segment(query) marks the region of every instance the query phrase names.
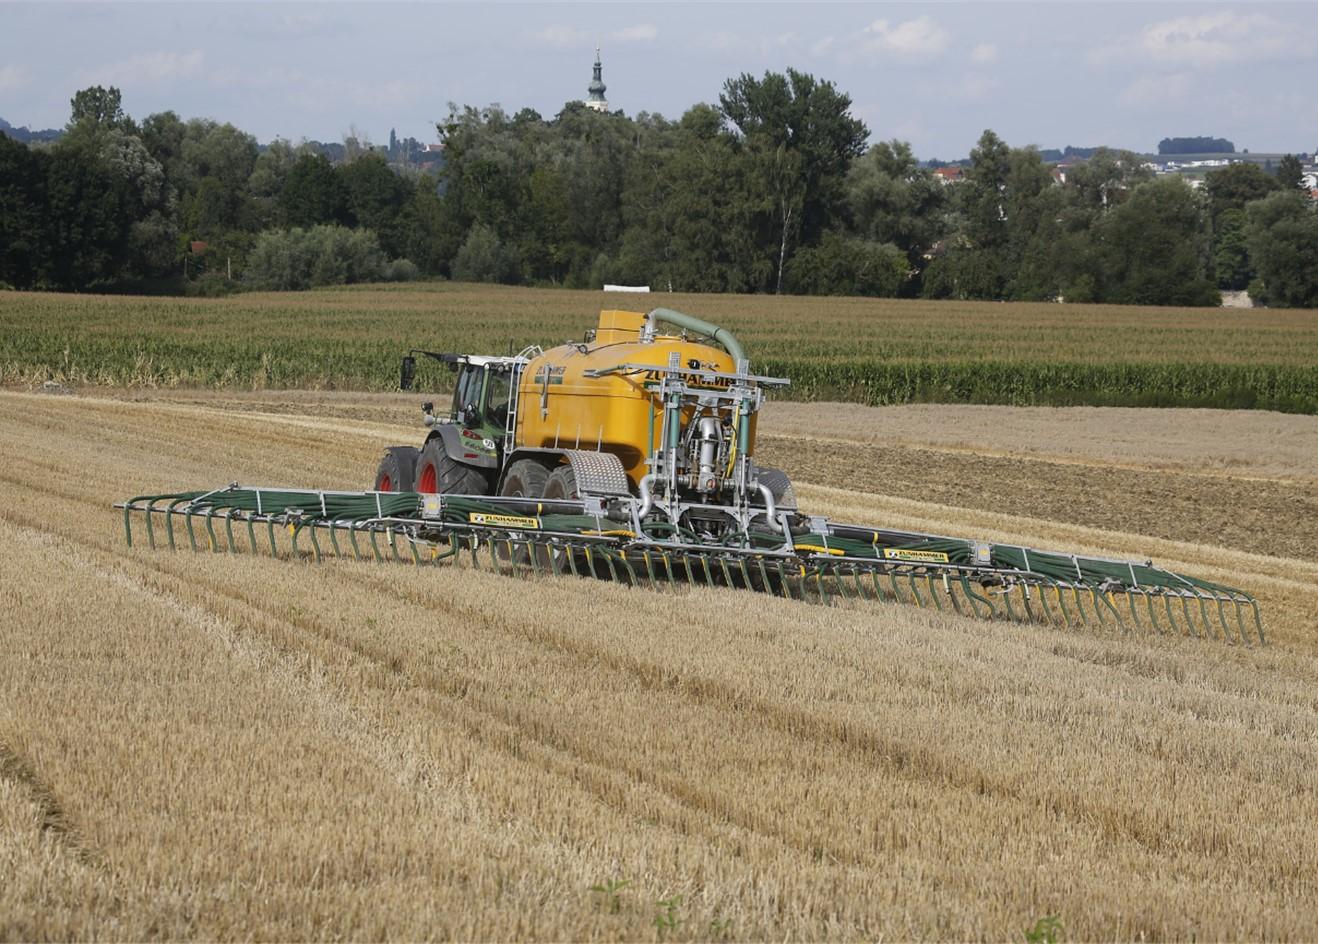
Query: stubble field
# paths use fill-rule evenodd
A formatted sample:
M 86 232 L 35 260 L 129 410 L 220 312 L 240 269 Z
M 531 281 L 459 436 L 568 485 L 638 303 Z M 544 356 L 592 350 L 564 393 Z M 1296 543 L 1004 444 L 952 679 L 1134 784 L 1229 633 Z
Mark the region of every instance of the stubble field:
M 843 519 L 1153 558 L 1257 594 L 1272 644 L 1262 650 L 1192 639 L 1007 625 L 882 604 L 821 606 L 711 588 L 661 593 L 565 578 L 522 581 L 471 570 L 127 550 L 111 501 L 134 493 L 241 481 L 357 489 L 368 481 L 382 445 L 417 438 L 415 399 L 394 394 L 126 392 L 77 396 L 0 392 L 0 626 L 0 938 L 525 938 L 550 939 L 1013 938 L 1052 915 L 1070 939 L 1311 939 L 1318 919 L 1318 422 L 1311 417 L 1203 412 L 771 404 L 762 424 L 762 453 L 794 474 L 803 506 Z

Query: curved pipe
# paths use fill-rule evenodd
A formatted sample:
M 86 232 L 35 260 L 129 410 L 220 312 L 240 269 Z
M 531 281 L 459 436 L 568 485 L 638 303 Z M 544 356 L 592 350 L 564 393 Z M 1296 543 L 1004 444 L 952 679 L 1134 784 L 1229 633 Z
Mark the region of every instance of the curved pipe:
M 763 484 L 758 484 L 758 489 L 765 502 L 765 514 L 767 518 L 771 523 L 776 522 L 777 517 L 776 500 L 770 488 Z
M 726 329 L 692 316 L 666 308 L 655 308 L 646 315 L 646 331 L 652 335 L 656 324 L 661 322 L 698 332 L 721 344 L 733 359 L 735 368 L 747 359 L 743 349 L 733 334 Z
M 659 478 L 653 473 L 648 473 L 640 479 L 639 488 L 640 495 L 642 502 L 637 512 L 638 522 L 643 520 L 653 509 L 654 503 L 654 496 L 651 489 L 651 484 Z

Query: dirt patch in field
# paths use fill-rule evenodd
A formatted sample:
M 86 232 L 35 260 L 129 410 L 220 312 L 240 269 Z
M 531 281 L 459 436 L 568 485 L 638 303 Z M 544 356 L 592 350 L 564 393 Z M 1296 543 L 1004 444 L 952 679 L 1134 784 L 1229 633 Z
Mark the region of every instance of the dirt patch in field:
M 1067 408 L 916 404 L 886 407 L 867 407 L 854 404 L 771 402 L 763 410 L 760 432 L 777 436 L 912 446 L 926 446 L 994 454 L 1010 454 L 1147 469 L 1176 468 L 1191 471 L 1318 481 L 1318 417 L 1253 411 L 1071 407 Z
M 1318 559 L 1318 417 L 1228 411 L 921 405 L 875 408 L 846 404 L 770 403 L 765 409 L 758 449 L 760 459 L 804 482 L 967 508 L 974 508 L 1286 557 Z M 448 395 L 416 393 L 375 394 L 331 391 L 219 391 L 217 390 L 93 391 L 96 398 L 196 408 L 203 414 L 256 414 L 284 417 L 302 427 L 313 420 L 331 429 L 340 420 L 344 432 L 370 433 L 363 424 L 377 425 L 381 439 L 422 440 L 419 404 L 428 398 L 445 405 Z
M 756 456 L 765 464 L 784 468 L 794 479 L 846 489 L 1052 520 L 1086 526 L 1244 550 L 1274 556 L 1312 559 L 1318 556 L 1318 495 L 1311 484 L 1244 478 L 1170 470 L 1153 471 L 1008 456 L 988 456 L 913 447 L 793 439 L 761 435 Z

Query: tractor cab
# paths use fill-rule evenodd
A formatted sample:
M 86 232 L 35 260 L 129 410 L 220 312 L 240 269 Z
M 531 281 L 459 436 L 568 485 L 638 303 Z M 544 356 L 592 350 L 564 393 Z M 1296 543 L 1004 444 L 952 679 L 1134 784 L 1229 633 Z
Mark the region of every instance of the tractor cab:
M 411 391 L 415 382 L 417 354 L 442 362 L 456 374 L 451 410 L 437 414 L 431 401 L 423 404 L 424 423 L 431 431 L 421 449 L 391 446 L 377 473 L 376 490 L 413 490 L 426 493 L 439 491 L 484 494 L 492 489 L 501 468 L 505 443 L 514 425 L 517 384 L 528 357 L 521 355 L 506 357 L 413 350 L 402 360 L 400 388 Z
M 501 444 L 508 427 L 508 414 L 514 379 L 514 365 L 503 358 L 468 357 L 462 364 L 454 366 L 458 374 L 455 386 L 451 421 L 481 434 L 482 439 L 489 439 Z
M 401 390 L 411 390 L 415 382 L 416 358 L 418 354 L 440 361 L 456 374 L 452 404 L 447 416 L 435 416 L 432 402 L 423 405 L 427 426 L 433 427 L 446 422 L 460 426 L 465 430 L 501 444 L 508 431 L 510 405 L 520 369 L 525 363 L 525 358 L 414 351 L 403 358 L 400 381 Z

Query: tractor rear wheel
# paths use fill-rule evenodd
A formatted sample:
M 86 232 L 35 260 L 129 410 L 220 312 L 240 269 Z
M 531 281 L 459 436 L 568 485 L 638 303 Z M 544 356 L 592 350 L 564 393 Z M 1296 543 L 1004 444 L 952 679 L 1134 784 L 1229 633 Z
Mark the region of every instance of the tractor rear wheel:
M 500 494 L 509 497 L 539 498 L 543 495 L 549 472 L 542 464 L 533 460 L 522 459 L 515 462 L 510 466 L 504 478 Z
M 579 496 L 574 470 L 569 463 L 558 467 L 549 474 L 544 487 L 543 497 L 548 500 L 577 500 Z
M 414 491 L 429 494 L 488 495 L 489 488 L 485 477 L 479 470 L 459 462 L 447 454 L 439 437 L 428 441 L 420 452 L 415 471 Z
M 385 492 L 398 492 L 411 489 L 415 480 L 415 471 L 420 451 L 416 447 L 398 446 L 390 447 L 378 466 L 374 490 Z

